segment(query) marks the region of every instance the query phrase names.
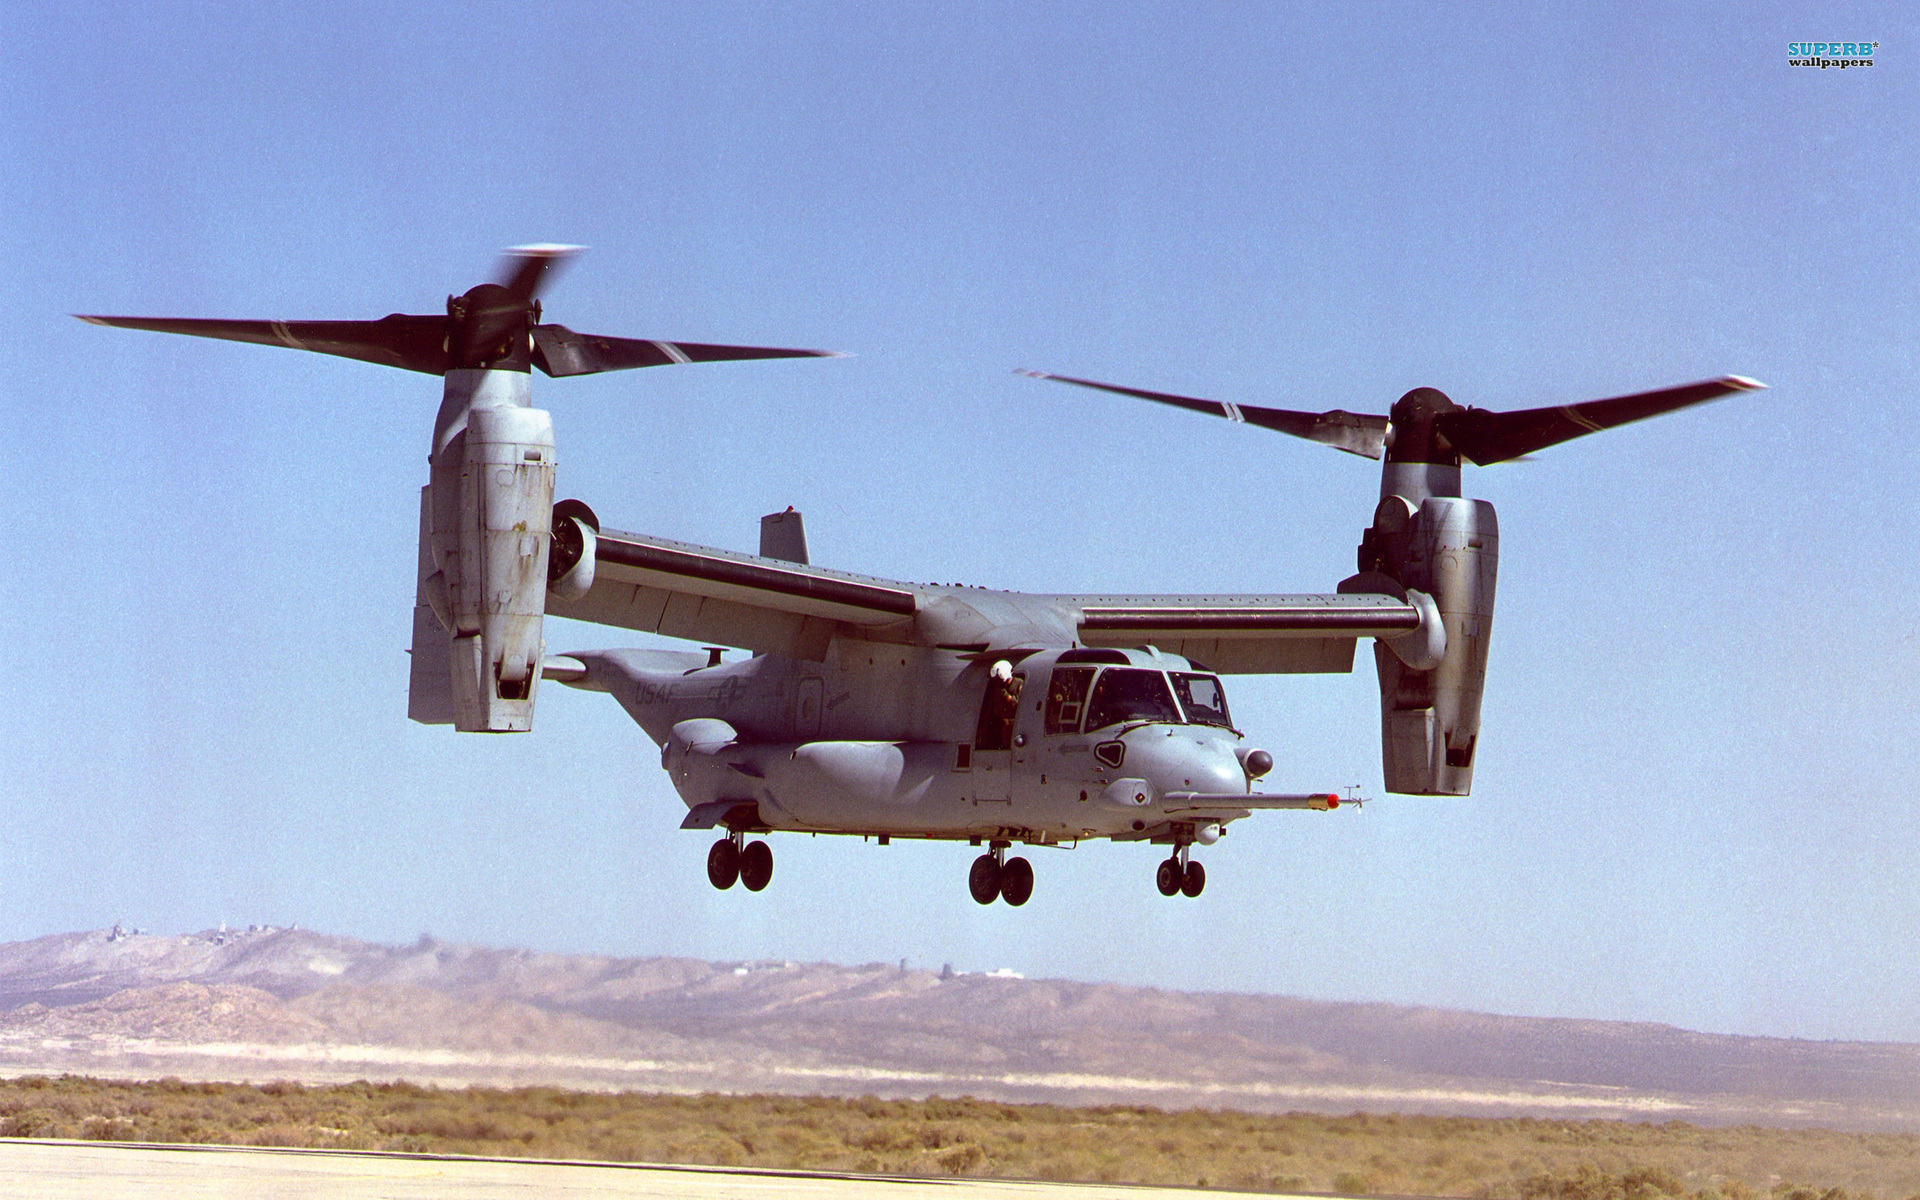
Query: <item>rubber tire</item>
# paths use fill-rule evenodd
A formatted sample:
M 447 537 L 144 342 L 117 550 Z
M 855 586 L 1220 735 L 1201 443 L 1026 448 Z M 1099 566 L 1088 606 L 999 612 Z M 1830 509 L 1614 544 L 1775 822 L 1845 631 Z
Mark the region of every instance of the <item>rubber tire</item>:
M 1001 894 L 1001 871 L 991 854 L 984 854 L 975 859 L 969 872 L 969 890 L 974 900 L 983 906 L 992 904 Z
M 1184 873 L 1177 859 L 1172 857 L 1159 863 L 1155 879 L 1157 888 L 1163 896 L 1171 897 L 1179 892 L 1184 881 Z
M 741 875 L 741 855 L 730 837 L 715 842 L 710 850 L 707 861 L 707 871 L 710 883 L 718 890 L 729 890 Z
M 1016 857 L 1006 861 L 1001 868 L 1000 879 L 1000 896 L 1008 905 L 1016 907 L 1023 905 L 1031 897 L 1034 884 L 1034 873 L 1030 863 L 1023 857 Z
M 1202 894 L 1206 881 L 1206 872 L 1199 861 L 1188 861 L 1180 891 L 1188 898 L 1196 898 Z
M 765 841 L 752 841 L 744 847 L 740 856 L 740 881 L 749 891 L 758 892 L 768 887 L 773 874 L 773 859 L 770 847 Z

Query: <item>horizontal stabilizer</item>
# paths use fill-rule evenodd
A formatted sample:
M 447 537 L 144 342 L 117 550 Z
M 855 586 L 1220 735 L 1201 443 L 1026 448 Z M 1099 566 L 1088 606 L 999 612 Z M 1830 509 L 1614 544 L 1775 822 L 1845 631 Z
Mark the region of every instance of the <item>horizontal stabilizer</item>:
M 543 661 L 542 676 L 581 690 L 609 692 L 622 682 L 630 682 L 647 675 L 685 675 L 709 665 L 709 657 L 702 653 L 651 648 L 623 648 L 597 651 L 577 651 L 562 655 L 549 655 Z

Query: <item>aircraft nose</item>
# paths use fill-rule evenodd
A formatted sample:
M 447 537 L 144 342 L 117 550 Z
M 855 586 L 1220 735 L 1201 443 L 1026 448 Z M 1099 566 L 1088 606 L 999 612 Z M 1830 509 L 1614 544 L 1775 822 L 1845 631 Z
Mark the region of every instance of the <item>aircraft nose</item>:
M 1128 773 L 1137 772 L 1152 784 L 1155 792 L 1245 793 L 1248 789 L 1247 779 L 1228 738 L 1198 733 L 1187 727 L 1151 727 L 1128 739 Z

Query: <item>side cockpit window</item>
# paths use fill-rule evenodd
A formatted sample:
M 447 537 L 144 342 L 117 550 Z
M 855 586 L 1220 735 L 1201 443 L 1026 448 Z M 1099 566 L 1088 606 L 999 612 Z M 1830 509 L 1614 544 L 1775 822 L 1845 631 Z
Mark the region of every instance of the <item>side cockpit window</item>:
M 1172 677 L 1175 690 L 1185 711 L 1189 723 L 1215 726 L 1232 729 L 1232 725 L 1222 686 L 1218 678 L 1212 675 L 1188 673 L 1174 673 Z
M 1052 673 L 1045 708 L 1045 733 L 1050 734 L 1078 733 L 1088 690 L 1096 670 L 1092 667 L 1056 667 Z
M 1120 723 L 1134 721 L 1181 723 L 1181 717 L 1165 675 L 1159 670 L 1119 668 L 1109 668 L 1100 675 L 1089 702 L 1085 728 L 1089 731 Z

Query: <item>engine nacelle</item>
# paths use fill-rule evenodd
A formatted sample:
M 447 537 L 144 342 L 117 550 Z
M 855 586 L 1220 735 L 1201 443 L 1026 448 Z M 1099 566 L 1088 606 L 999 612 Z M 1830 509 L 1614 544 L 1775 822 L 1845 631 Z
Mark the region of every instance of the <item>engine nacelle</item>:
M 553 509 L 555 446 L 550 414 L 528 406 L 528 377 L 523 371 L 450 370 L 435 433 L 431 481 L 423 500 L 423 547 L 416 607 L 410 716 L 431 723 L 451 723 L 461 731 L 506 732 L 530 730 L 544 652 L 543 630 Z
M 530 729 L 544 646 L 543 630 L 554 482 L 554 439 L 550 414 L 530 407 L 475 408 L 469 415 L 460 485 L 460 575 L 448 579 L 455 634 L 452 653 L 456 729 L 478 731 L 524 731 Z
M 1382 498 L 1362 546 L 1362 569 L 1381 572 L 1400 584 L 1425 617 L 1429 606 L 1438 611 L 1439 627 L 1424 619 L 1421 630 L 1393 642 L 1376 641 L 1375 654 L 1381 697 L 1383 765 L 1386 790 L 1403 794 L 1466 795 L 1471 789 L 1497 577 L 1498 527 L 1492 504 L 1450 495 L 1424 496 L 1417 509 L 1398 493 Z

